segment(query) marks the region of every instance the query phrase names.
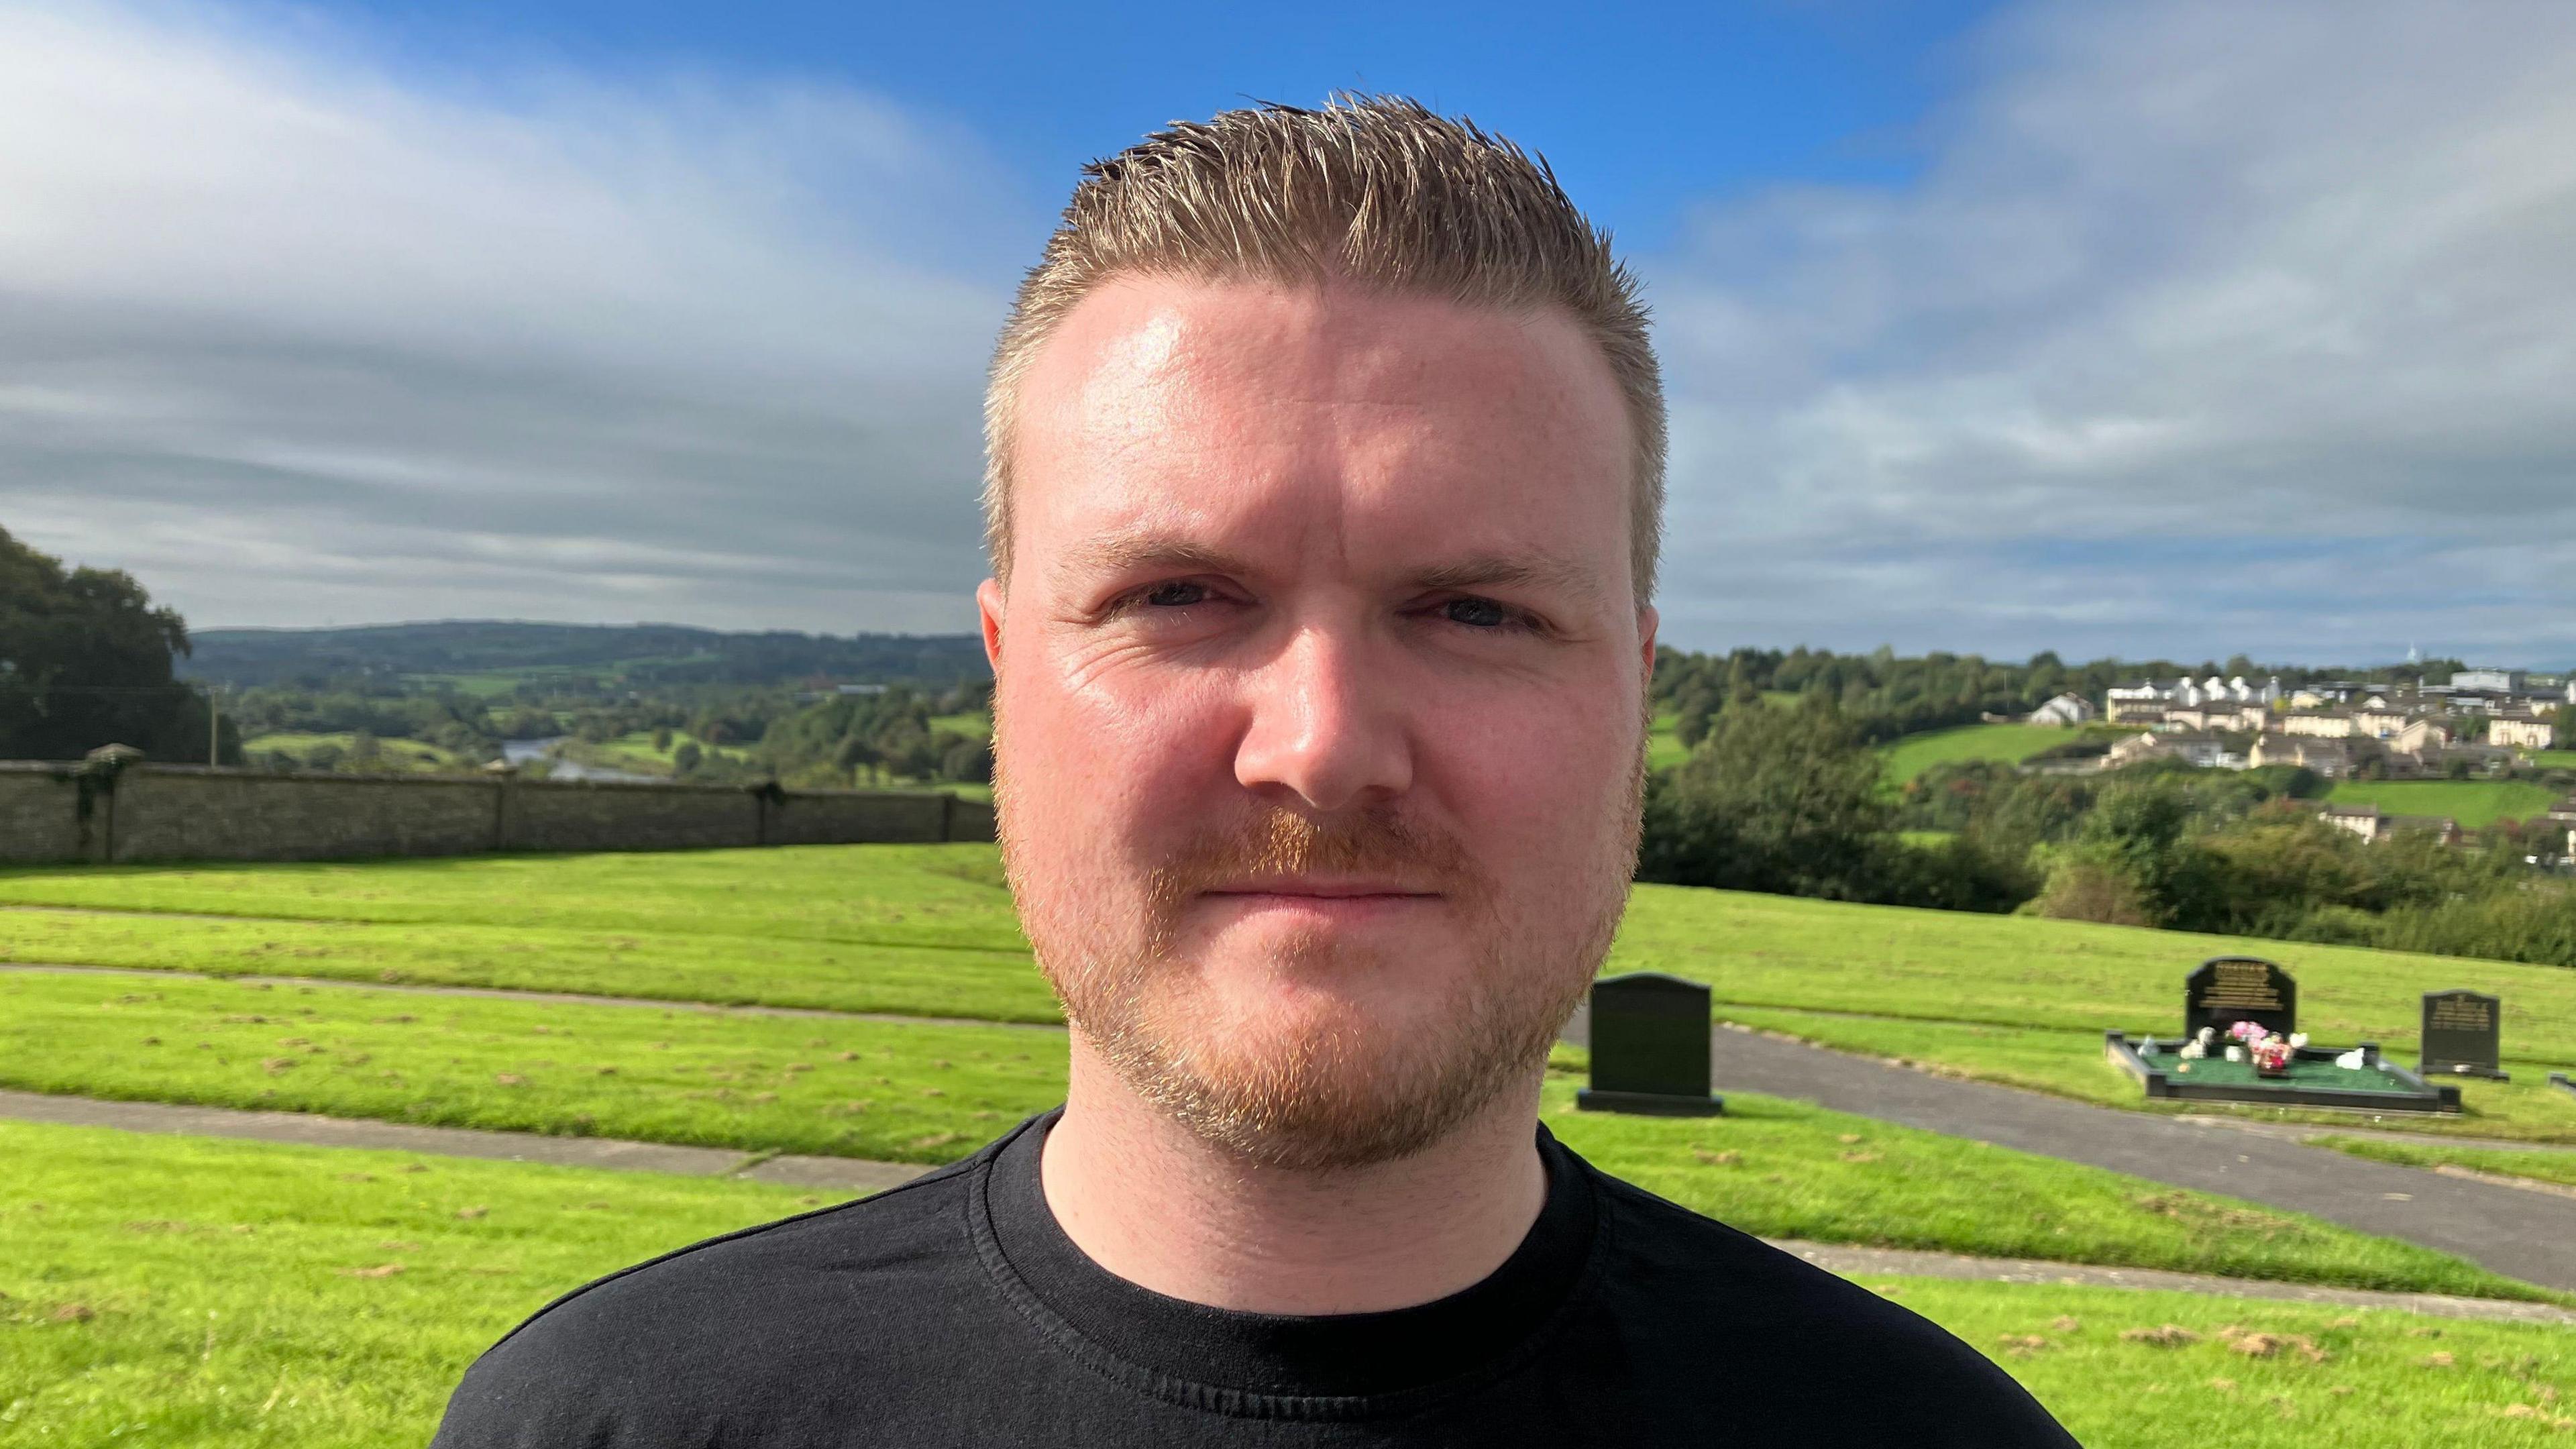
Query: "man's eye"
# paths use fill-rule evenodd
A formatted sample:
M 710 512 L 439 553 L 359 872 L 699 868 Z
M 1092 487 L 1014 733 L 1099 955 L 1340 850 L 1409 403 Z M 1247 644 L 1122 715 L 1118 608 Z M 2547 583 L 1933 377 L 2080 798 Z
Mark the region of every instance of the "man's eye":
M 1173 608 L 1184 607 L 1206 602 L 1211 595 L 1207 586 L 1194 582 L 1174 581 L 1154 585 L 1137 597 L 1139 602 L 1148 606 Z
M 1496 628 L 1512 623 L 1512 615 L 1503 606 L 1491 600 L 1469 597 L 1448 601 L 1443 607 L 1443 614 L 1449 621 L 1478 628 Z

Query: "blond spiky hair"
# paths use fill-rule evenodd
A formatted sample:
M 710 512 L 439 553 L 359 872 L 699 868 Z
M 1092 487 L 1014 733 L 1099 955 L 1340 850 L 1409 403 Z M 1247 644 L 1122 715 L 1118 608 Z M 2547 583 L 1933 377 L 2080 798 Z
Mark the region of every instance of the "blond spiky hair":
M 1173 125 L 1114 157 L 1088 164 L 1039 263 L 1026 277 L 997 345 L 986 400 L 987 466 L 984 499 L 988 546 L 996 576 L 1007 582 L 1011 547 L 1011 494 L 1017 390 L 1034 354 L 1061 319 L 1108 278 L 1139 275 L 1309 283 L 1329 278 L 1512 311 L 1560 306 L 1599 344 L 1624 397 L 1636 451 L 1632 484 L 1632 568 L 1639 605 L 1651 598 L 1660 538 L 1667 436 L 1660 377 L 1636 280 L 1565 193 L 1545 161 L 1461 118 L 1443 117 L 1407 98 L 1343 96 L 1316 111 L 1270 104 Z

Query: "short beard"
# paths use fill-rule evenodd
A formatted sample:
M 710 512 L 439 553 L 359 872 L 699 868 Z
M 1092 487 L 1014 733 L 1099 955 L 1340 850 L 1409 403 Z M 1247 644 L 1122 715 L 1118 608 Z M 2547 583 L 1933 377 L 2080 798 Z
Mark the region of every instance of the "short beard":
M 1132 1089 L 1205 1142 L 1248 1166 L 1311 1172 L 1359 1168 L 1412 1156 L 1449 1137 L 1508 1091 L 1537 1077 L 1553 1040 L 1605 956 L 1623 903 L 1617 893 L 1555 961 L 1529 960 L 1533 944 L 1502 912 L 1495 892 L 1459 841 L 1381 809 L 1326 823 L 1266 805 L 1252 820 L 1195 839 L 1148 876 L 1148 919 L 1133 954 L 1100 955 L 1104 935 L 1080 921 L 1029 922 L 1040 962 L 1073 1025 Z M 1353 1008 L 1286 1039 L 1228 1041 L 1195 998 L 1193 964 L 1174 957 L 1178 917 L 1201 890 L 1229 879 L 1315 871 L 1385 873 L 1433 884 L 1466 915 L 1461 935 L 1485 945 L 1490 957 L 1448 990 L 1426 1029 L 1402 1037 Z M 1309 936 L 1262 965 L 1299 974 L 1361 973 L 1380 966 L 1322 936 Z M 1023 879 L 1005 808 L 1005 856 L 1016 886 Z

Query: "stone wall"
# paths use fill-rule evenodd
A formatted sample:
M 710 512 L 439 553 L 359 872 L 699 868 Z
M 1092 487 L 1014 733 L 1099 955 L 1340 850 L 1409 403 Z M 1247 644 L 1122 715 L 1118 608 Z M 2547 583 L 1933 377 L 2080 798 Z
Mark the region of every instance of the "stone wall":
M 174 860 L 294 860 L 383 856 L 439 856 L 491 851 L 644 850 L 794 844 L 992 840 L 992 807 L 941 793 L 818 791 L 379 775 L 291 774 L 136 763 L 117 771 L 41 762 L 0 762 L 0 863 L 30 863 Z

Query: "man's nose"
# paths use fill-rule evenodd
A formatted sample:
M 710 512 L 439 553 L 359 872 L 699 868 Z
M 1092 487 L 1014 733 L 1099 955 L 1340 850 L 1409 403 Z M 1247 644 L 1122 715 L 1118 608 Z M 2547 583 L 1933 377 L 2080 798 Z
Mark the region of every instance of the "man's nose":
M 1412 758 L 1398 682 L 1371 664 L 1370 641 L 1313 628 L 1300 631 L 1276 656 L 1246 676 L 1245 685 L 1249 719 L 1236 756 L 1237 779 L 1246 788 L 1265 795 L 1292 794 L 1314 811 L 1332 812 L 1401 795 L 1411 784 Z

